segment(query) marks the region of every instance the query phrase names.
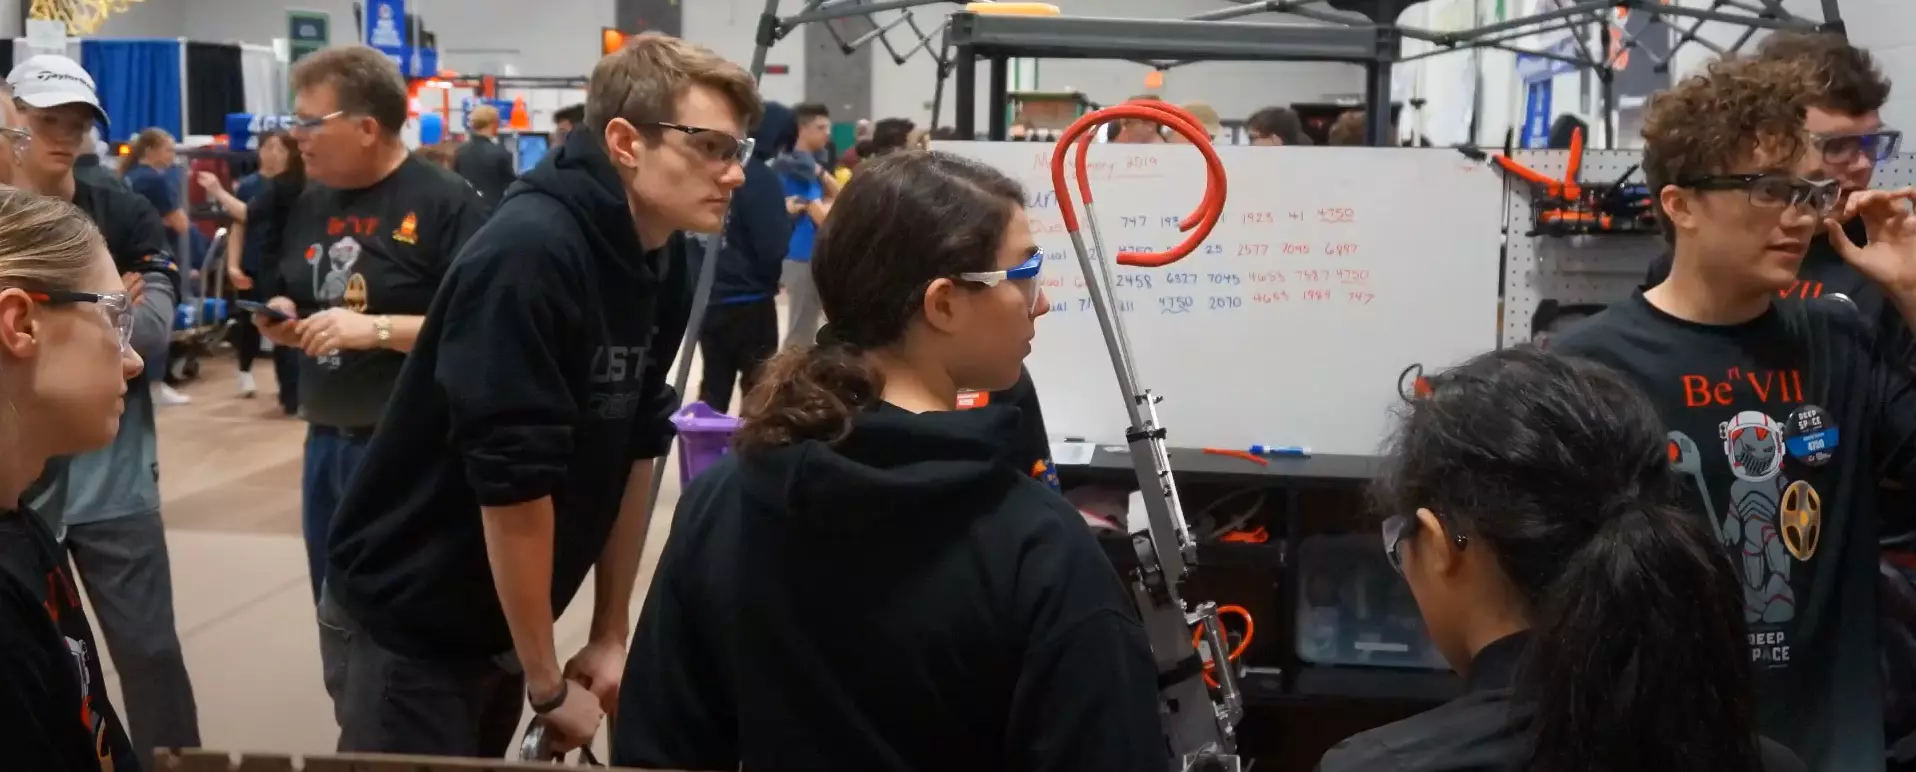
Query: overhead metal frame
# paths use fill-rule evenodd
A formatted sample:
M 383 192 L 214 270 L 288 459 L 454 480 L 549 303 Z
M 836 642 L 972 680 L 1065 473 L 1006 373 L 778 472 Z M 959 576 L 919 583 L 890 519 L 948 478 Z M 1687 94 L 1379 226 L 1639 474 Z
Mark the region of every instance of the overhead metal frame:
M 1014 58 L 1141 59 L 1160 69 L 1204 60 L 1345 62 L 1366 67 L 1372 145 L 1390 143 L 1388 113 L 1392 66 L 1398 59 L 1402 33 L 1394 26 L 1324 26 L 1278 25 L 1195 19 L 1181 20 L 1015 16 L 960 12 L 951 14 L 946 31 L 946 45 L 955 51 L 956 101 L 955 126 L 959 139 L 976 139 L 975 113 L 976 65 L 980 60 L 988 62 L 987 138 L 1003 141 L 1007 125 L 1005 79 L 1009 61 Z
M 1442 32 L 1374 20 L 1393 19 L 1424 0 L 1229 0 L 1237 5 L 1179 20 L 1011 16 L 956 12 L 945 21 L 945 47 L 956 51 L 950 61 L 941 61 L 940 97 L 944 72 L 954 69 L 957 82 L 956 129 L 960 138 L 975 139 L 976 64 L 988 61 L 987 139 L 1004 140 L 1007 62 L 1014 58 L 1130 59 L 1162 70 L 1198 61 L 1340 61 L 1366 67 L 1367 142 L 1380 146 L 1393 144 L 1389 108 L 1394 64 L 1474 48 L 1492 48 L 1564 63 L 1594 71 L 1603 85 L 1605 140 L 1614 144 L 1614 66 L 1617 56 L 1633 49 L 1651 58 L 1660 69 L 1669 67 L 1668 57 L 1642 48 L 1639 32 L 1625 36 L 1615 48 L 1606 34 L 1593 51 L 1578 32 L 1608 23 L 1614 10 L 1628 10 L 1669 26 L 1679 34 L 1671 44 L 1670 53 L 1695 43 L 1720 54 L 1740 51 L 1758 29 L 1844 31 L 1837 0 L 1821 0 L 1825 18 L 1820 23 L 1795 16 L 1783 7 L 1783 0 L 1713 0 L 1708 9 L 1665 5 L 1661 0 L 1582 0 L 1569 6 L 1462 31 Z M 1574 55 L 1524 48 L 1516 43 L 1531 35 L 1570 30 L 1578 44 Z M 1719 46 L 1697 35 L 1705 23 L 1737 24 L 1746 30 L 1730 47 Z M 1282 25 L 1236 22 L 1230 20 L 1267 13 L 1285 13 L 1317 21 L 1323 25 Z M 1436 50 L 1408 56 L 1401 55 L 1401 41 L 1407 38 L 1432 43 Z M 888 5 L 868 0 L 836 0 L 848 10 Z

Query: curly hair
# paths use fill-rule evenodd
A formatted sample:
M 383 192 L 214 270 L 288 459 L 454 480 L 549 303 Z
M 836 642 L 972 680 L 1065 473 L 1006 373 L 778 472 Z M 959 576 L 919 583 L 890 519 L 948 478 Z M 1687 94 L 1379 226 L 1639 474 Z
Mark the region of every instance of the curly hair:
M 1812 102 L 1814 106 L 1852 115 L 1861 115 L 1879 110 L 1890 98 L 1891 84 L 1871 54 L 1865 49 L 1851 45 L 1843 36 L 1827 33 L 1778 32 L 1766 38 L 1758 49 L 1758 58 L 1794 61 L 1809 69 L 1808 75 L 1816 85 L 1817 93 Z
M 1658 191 L 1683 179 L 1736 172 L 1733 167 L 1752 158 L 1793 160 L 1806 150 L 1808 139 L 1802 126 L 1806 107 L 1816 96 L 1808 67 L 1796 59 L 1732 58 L 1712 62 L 1706 70 L 1651 98 L 1643 128 L 1644 150 L 1643 169 L 1651 191 Z M 1664 221 L 1666 235 L 1673 232 Z

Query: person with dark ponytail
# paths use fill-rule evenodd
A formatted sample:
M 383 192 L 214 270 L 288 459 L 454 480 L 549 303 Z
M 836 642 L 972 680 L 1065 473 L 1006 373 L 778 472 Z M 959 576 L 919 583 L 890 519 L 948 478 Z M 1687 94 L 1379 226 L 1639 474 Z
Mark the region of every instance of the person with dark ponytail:
M 1660 418 L 1649 400 L 1621 374 L 1589 360 L 1561 357 L 1527 347 L 1486 353 L 1433 379 L 1431 392 L 1408 407 L 1373 493 L 1383 520 L 1383 550 L 1409 584 L 1437 650 L 1467 679 L 1469 694 L 1435 710 L 1349 738 L 1324 755 L 1319 771 L 1522 770 L 1526 772 L 1637 772 L 1641 770 L 1781 771 L 1806 769 L 1787 749 L 1756 734 L 1754 678 L 1748 658 L 1739 577 L 1710 524 L 1684 508 Z
M 1019 185 L 994 169 L 956 156 L 908 149 L 863 162 L 821 233 L 811 267 L 826 318 L 816 345 L 789 348 L 774 357 L 746 399 L 734 452 L 689 484 L 633 635 L 612 741 L 612 762 L 622 766 L 700 770 L 1079 770 L 1159 772 L 1172 767 L 1161 726 L 1156 665 L 1129 593 L 1073 507 L 1012 464 L 1019 410 L 1005 403 L 957 410 L 961 390 L 1001 391 L 1016 384 L 1046 302 L 1037 280 L 1045 259 L 1032 240 Z

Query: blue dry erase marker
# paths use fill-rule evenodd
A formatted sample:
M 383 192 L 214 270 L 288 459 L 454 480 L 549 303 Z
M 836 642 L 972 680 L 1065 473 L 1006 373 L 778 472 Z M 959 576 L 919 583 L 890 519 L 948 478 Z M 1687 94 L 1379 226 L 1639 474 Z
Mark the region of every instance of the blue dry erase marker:
M 1310 448 L 1299 446 L 1276 446 L 1254 445 L 1250 449 L 1251 454 L 1260 455 L 1295 457 L 1309 457 L 1311 453 Z

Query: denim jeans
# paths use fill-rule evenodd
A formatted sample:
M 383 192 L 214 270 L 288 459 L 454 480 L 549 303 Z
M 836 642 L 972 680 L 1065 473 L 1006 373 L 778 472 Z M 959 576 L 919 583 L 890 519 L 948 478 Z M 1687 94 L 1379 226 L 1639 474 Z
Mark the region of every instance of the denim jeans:
M 317 605 L 326 572 L 329 530 L 334 513 L 342 501 L 353 476 L 360 464 L 370 440 L 370 432 L 362 430 L 349 432 L 332 427 L 311 425 L 306 442 L 302 488 L 302 524 L 314 600 Z

